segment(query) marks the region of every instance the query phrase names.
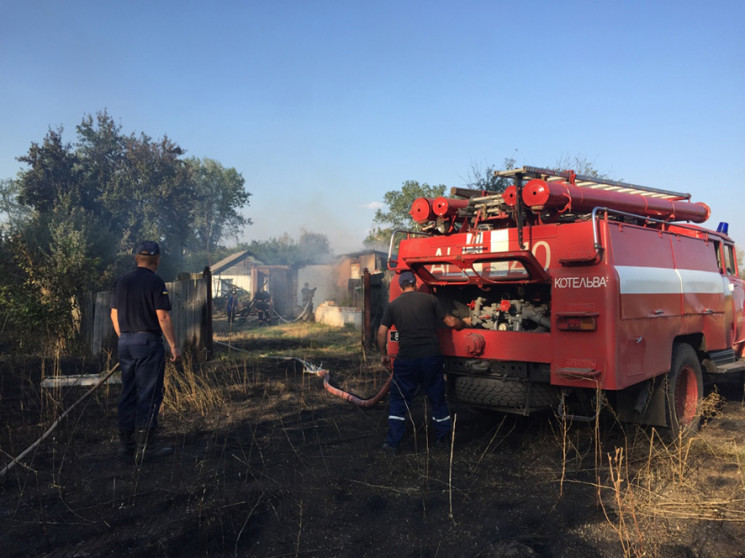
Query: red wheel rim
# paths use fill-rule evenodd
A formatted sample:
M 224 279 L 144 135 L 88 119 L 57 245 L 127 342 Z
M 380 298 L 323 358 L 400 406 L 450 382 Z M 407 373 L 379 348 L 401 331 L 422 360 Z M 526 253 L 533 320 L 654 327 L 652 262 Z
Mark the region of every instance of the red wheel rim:
M 675 389 L 675 406 L 676 416 L 679 423 L 684 426 L 690 425 L 693 421 L 697 413 L 698 395 L 698 385 L 696 375 L 692 366 L 686 365 L 679 372 Z

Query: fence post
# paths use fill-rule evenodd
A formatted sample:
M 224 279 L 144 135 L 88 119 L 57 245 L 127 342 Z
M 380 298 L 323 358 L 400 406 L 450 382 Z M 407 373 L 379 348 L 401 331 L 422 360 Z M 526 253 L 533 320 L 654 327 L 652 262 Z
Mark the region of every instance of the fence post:
M 202 336 L 205 344 L 207 359 L 211 359 L 214 353 L 212 320 L 213 310 L 212 287 L 212 274 L 211 269 L 208 265 L 203 272 L 203 279 L 206 286 L 206 303 L 203 307 Z
M 114 328 L 110 318 L 110 308 L 112 296 L 112 291 L 102 291 L 95 293 L 95 301 L 93 305 L 93 330 L 91 336 L 91 353 L 95 356 L 100 358 L 105 351 L 113 349 L 117 346 L 114 340 L 116 337 Z
M 364 268 L 363 275 L 363 333 L 363 341 L 366 349 L 373 348 L 373 336 L 371 319 L 372 313 L 371 279 L 371 275 L 368 268 Z

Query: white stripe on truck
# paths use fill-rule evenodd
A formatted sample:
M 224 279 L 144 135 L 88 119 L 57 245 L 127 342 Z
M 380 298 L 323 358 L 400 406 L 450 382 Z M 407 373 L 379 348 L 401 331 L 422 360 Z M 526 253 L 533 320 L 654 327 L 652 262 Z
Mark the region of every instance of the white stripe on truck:
M 678 269 L 651 267 L 627 266 L 615 266 L 619 277 L 621 294 L 666 294 L 699 293 L 716 294 L 720 293 L 729 294 L 726 285 L 726 279 L 720 273 L 698 270 Z

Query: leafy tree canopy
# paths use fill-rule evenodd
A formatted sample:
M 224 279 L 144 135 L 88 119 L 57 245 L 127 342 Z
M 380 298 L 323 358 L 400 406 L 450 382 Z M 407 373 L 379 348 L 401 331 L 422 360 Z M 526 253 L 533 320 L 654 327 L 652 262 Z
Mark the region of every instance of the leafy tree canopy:
M 383 201 L 387 209 L 378 209 L 374 217 L 372 230 L 364 241 L 365 245 L 376 248 L 387 249 L 391 236 L 395 230 L 419 230 L 419 226 L 411 217 L 409 212 L 414 201 L 419 197 L 436 198 L 445 195 L 446 186 L 442 184 L 434 186 L 407 179 L 403 184 L 401 189 L 385 192 Z
M 62 195 L 69 195 L 75 203 L 82 204 L 80 188 L 80 170 L 77 164 L 77 158 L 70 145 L 62 142 L 62 127 L 57 130 L 49 130 L 41 145 L 33 141 L 26 155 L 18 157 L 19 161 L 28 164 L 30 169 L 21 172 L 19 180 L 20 188 L 18 199 L 20 203 L 41 212 L 52 210 L 60 201 Z
M 158 240 L 164 254 L 162 273 L 168 279 L 182 269 L 183 257 L 194 251 L 205 251 L 208 261 L 211 253 L 227 235 L 235 234 L 250 221 L 238 212 L 248 204 L 250 194 L 245 191 L 243 178 L 234 168 L 226 168 L 213 159 L 183 159 L 184 150 L 167 136 L 155 141 L 144 133 L 127 135 L 107 112 L 103 111 L 93 116 L 87 114 L 76 128 L 76 141 L 72 144 L 63 142 L 62 129 L 50 130 L 40 145 L 33 142 L 27 154 L 17 158 L 28 166 L 11 185 L 2 185 L 3 199 L 13 199 L 23 206 L 44 214 L 66 204 L 79 208 L 104 222 L 117 240 L 111 247 L 117 254 L 129 254 L 134 244 L 145 238 Z
M 496 170 L 508 170 L 515 168 L 515 158 L 505 158 L 501 169 L 497 169 L 492 165 L 487 165 L 483 166 L 475 164 L 472 165 L 466 187 L 470 189 L 499 193 L 503 192 L 511 182 L 508 178 L 494 176 Z
M 323 234 L 303 231 L 300 236 L 299 241 L 296 241 L 287 234 L 264 241 L 252 241 L 248 243 L 239 244 L 239 248 L 250 251 L 259 261 L 269 265 L 277 265 L 302 266 L 306 265 L 328 263 L 333 257 L 328 238 Z
M 184 159 L 184 150 L 167 136 L 155 141 L 145 134 L 125 134 L 107 111 L 86 115 L 76 129 L 76 137 L 73 143 L 64 142 L 62 128 L 50 129 L 42 141 L 32 143 L 27 153 L 17 158 L 25 166 L 14 180 L 0 180 L 0 214 L 5 220 L 0 241 L 5 262 L 0 279 L 0 310 L 18 333 L 48 330 L 57 347 L 75 331 L 74 314 L 83 292 L 111 287 L 114 277 L 133 265 L 132 248 L 139 240 L 150 239 L 158 241 L 164 255 L 159 272 L 168 281 L 184 268 L 185 259 L 197 260 L 191 255 L 201 253 L 206 263 L 226 235 L 235 233 L 251 221 L 237 212 L 250 200 L 242 176 L 235 170 L 210 159 Z
M 2 221 L 0 221 L 0 231 L 7 233 L 17 232 L 21 229 L 29 222 L 33 215 L 33 209 L 19 202 L 20 183 L 12 179 L 0 179 L 0 216 L 2 216 Z
M 216 249 L 220 240 L 226 235 L 235 235 L 246 225 L 252 221 L 240 214 L 238 210 L 248 204 L 250 195 L 244 188 L 244 179 L 234 168 L 227 169 L 218 162 L 207 158 L 202 159 L 192 158 L 187 161 L 193 185 L 191 220 L 197 244 L 209 254 Z

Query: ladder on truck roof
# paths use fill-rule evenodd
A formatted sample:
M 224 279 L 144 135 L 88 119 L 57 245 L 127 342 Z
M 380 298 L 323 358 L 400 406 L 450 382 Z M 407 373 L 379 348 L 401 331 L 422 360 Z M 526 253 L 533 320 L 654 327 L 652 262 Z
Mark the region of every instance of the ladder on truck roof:
M 616 192 L 636 194 L 648 197 L 675 200 L 690 200 L 691 194 L 671 191 L 632 184 L 593 176 L 576 174 L 572 171 L 561 171 L 528 166 L 520 168 L 494 172 L 495 176 L 522 180 L 526 178 L 536 178 L 550 182 L 564 180 L 575 186 Z

